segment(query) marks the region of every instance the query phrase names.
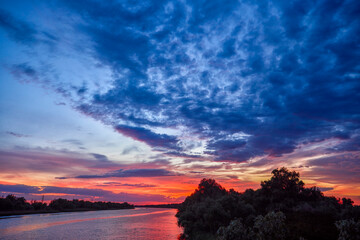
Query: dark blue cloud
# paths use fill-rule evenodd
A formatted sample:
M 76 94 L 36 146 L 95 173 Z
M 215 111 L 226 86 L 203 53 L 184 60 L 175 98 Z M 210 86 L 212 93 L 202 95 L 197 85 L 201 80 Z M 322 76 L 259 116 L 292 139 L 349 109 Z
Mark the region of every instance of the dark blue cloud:
M 18 42 L 20 42 L 26 44 L 31 44 L 35 42 L 36 42 L 36 36 L 37 32 L 34 27 L 30 24 L 15 17 L 10 13 L 2 9 L 0 9 L 0 27 L 4 29 L 11 38 Z
M 319 187 L 320 191 L 324 192 L 333 190 L 335 188 L 329 187 L 320 187 L 320 189 Z
M 302 144 L 315 143 L 329 139 L 341 139 L 340 144 L 325 151 L 359 151 L 358 139 L 360 135 L 360 111 L 358 105 L 360 101 L 360 18 L 360 4 L 357 0 L 341 1 L 287 1 L 257 2 L 245 1 L 143 1 L 135 3 L 124 2 L 72 1 L 60 1 L 61 8 L 82 20 L 75 23 L 70 21 L 66 23 L 90 41 L 88 52 L 103 65 L 109 67 L 113 74 L 113 81 L 109 90 L 90 93 L 87 88 L 75 88 L 76 94 L 91 94 L 89 99 L 73 99 L 75 105 L 79 111 L 112 126 L 120 133 L 142 142 L 169 155 L 184 157 L 191 156 L 192 144 L 186 144 L 187 138 L 181 135 L 157 134 L 156 127 L 185 129 L 186 133 L 203 142 L 204 153 L 215 160 L 242 162 L 254 157 L 265 156 L 277 157 L 293 152 Z M 1 20 L 9 26 L 15 26 L 15 20 Z M 6 28 L 24 32 L 28 27 Z M 31 30 L 29 36 L 35 35 Z
M 11 39 L 18 43 L 24 44 L 24 45 L 33 47 L 35 44 L 42 43 L 46 44 L 51 46 L 58 41 L 58 38 L 49 32 L 47 31 L 37 29 L 37 26 L 31 22 L 28 22 L 16 16 L 16 13 L 12 13 L 0 7 L 0 29 L 4 30 L 10 39 Z M 12 5 L 9 2 L 8 5 Z
M 45 186 L 44 188 L 43 186 L 40 192 L 43 193 L 51 193 L 72 194 L 79 195 L 96 196 L 100 196 L 109 193 L 109 191 L 98 189 L 76 188 L 58 187 L 54 186 Z
M 0 184 L 0 192 L 4 192 L 25 193 L 33 193 L 37 194 L 50 193 L 56 193 L 73 194 L 77 195 L 96 196 L 100 196 L 110 191 L 108 191 L 97 189 L 75 188 L 58 187 L 50 186 L 37 187 L 19 184 L 13 185 L 8 185 Z
M 179 157 L 191 159 L 199 159 L 203 158 L 203 156 L 199 154 L 189 154 L 179 151 L 167 151 L 169 152 L 164 152 L 165 155 L 173 157 Z
M 21 80 L 30 81 L 30 80 L 35 81 L 38 79 L 38 72 L 32 67 L 27 63 L 23 63 L 19 64 L 16 64 L 12 66 L 11 67 L 11 73 L 19 79 Z
M 65 198 L 72 200 L 75 197 L 81 198 L 88 197 L 98 197 L 103 201 L 113 201 L 142 202 L 146 201 L 153 202 L 151 201 L 160 202 L 170 202 L 170 199 L 162 195 L 135 194 L 123 193 L 114 193 L 110 191 L 106 190 L 98 189 L 76 188 L 61 187 L 49 186 L 36 187 L 27 185 L 8 185 L 0 184 L 0 192 L 7 193 L 5 194 L 12 193 L 18 196 L 25 196 L 26 199 L 31 199 L 40 200 L 42 196 L 41 194 L 47 194 L 45 198 L 51 198 L 53 199 L 58 197 Z M 145 185 L 141 187 L 150 187 L 150 185 L 148 186 Z M 177 200 L 180 201 L 180 199 Z
M 133 183 L 135 184 L 129 183 L 112 182 L 106 182 L 100 185 L 96 185 L 99 186 L 124 186 L 128 187 L 145 188 L 150 188 L 157 187 L 157 186 L 152 184 L 138 183 Z
M 119 125 L 115 127 L 116 130 L 126 136 L 128 136 L 139 141 L 144 142 L 153 147 L 172 149 L 180 149 L 177 145 L 178 141 L 175 137 L 164 134 L 158 134 L 151 131 L 147 129 L 138 127 L 132 127 L 123 125 Z
M 358 183 L 360 180 L 360 170 L 359 165 L 360 155 L 357 153 L 346 153 L 344 154 L 338 154 L 328 157 L 324 157 L 316 159 L 309 161 L 309 164 L 311 168 L 312 172 L 316 174 L 318 180 L 323 180 L 330 183 L 344 184 L 349 183 Z
M 104 157 L 99 156 L 96 162 L 93 158 L 86 154 L 82 154 L 65 150 L 58 150 L 60 151 L 44 148 L 46 149 L 38 148 L 34 149 L 22 148 L 18 147 L 11 151 L 0 151 L 0 164 L 1 168 L 4 172 L 17 173 L 23 171 L 27 171 L 47 173 L 51 173 L 57 175 L 66 175 L 72 176 L 80 174 L 79 169 L 87 169 L 91 172 L 95 169 L 104 169 L 105 171 L 109 169 L 117 169 L 125 167 L 126 165 L 119 163 L 104 160 Z
M 334 147 L 328 148 L 328 151 L 333 152 L 339 152 L 354 151 L 358 151 L 360 148 L 360 136 L 358 135 L 356 136 L 354 136 L 348 139 L 349 138 L 344 138 L 348 140 L 342 142 Z
M 0 192 L 6 192 L 23 193 L 38 193 L 39 191 L 39 187 L 30 186 L 26 185 L 19 184 L 15 185 L 10 185 L 0 184 Z
M 6 134 L 16 137 L 20 138 L 29 137 L 29 135 L 25 135 L 25 134 L 18 133 L 11 131 L 7 131 Z
M 107 156 L 101 154 L 93 153 L 91 155 L 96 159 L 100 161 L 105 162 L 109 161 L 109 158 L 108 160 Z
M 127 177 L 156 177 L 171 176 L 175 176 L 179 175 L 179 174 L 163 169 L 131 169 L 125 170 L 121 169 L 119 170 L 99 175 L 82 175 L 74 177 L 76 178 L 103 178 L 122 177 L 120 178 Z

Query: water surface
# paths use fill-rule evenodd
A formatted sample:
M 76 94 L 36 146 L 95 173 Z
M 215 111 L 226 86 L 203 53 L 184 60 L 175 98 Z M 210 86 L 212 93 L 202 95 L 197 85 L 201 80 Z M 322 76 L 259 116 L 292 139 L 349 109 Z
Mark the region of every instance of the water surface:
M 80 240 L 97 239 L 108 239 L 161 240 L 176 240 L 182 230 L 176 225 L 175 209 L 137 208 L 136 209 L 116 210 L 81 212 L 42 214 L 27 215 L 7 217 L 0 217 L 0 239 L 8 240 L 27 239 L 49 239 L 53 240 L 62 239 L 76 239 Z

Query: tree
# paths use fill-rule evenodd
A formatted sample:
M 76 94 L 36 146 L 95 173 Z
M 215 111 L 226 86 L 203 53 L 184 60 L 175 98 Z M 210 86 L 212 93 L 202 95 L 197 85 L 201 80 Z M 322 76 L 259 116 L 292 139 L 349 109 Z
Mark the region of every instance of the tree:
M 342 198 L 342 203 L 343 207 L 350 207 L 348 206 L 352 207 L 354 202 L 349 198 Z
M 180 206 L 177 214 L 179 226 L 184 227 L 184 239 L 191 240 L 204 239 L 208 240 L 215 239 L 216 235 L 221 240 L 243 239 L 262 240 L 284 240 L 297 240 L 301 238 L 309 240 L 336 240 L 340 231 L 340 239 L 359 240 L 360 232 L 360 206 L 353 206 L 353 201 L 346 198 L 341 201 L 337 198 L 324 196 L 318 187 L 305 188 L 299 173 L 283 168 L 273 170 L 271 179 L 262 182 L 259 190 L 248 189 L 243 193 L 239 193 L 233 190 L 227 191 L 212 179 L 203 179 L 194 193 L 189 196 Z M 353 219 L 351 220 L 338 221 L 344 219 Z
M 229 225 L 226 227 L 220 227 L 217 232 L 218 238 L 218 240 L 253 240 L 255 239 L 255 235 L 251 228 L 249 228 L 243 224 L 241 219 L 236 219 L 231 221 Z
M 285 219 L 286 219 L 285 215 L 281 212 L 271 212 L 263 216 L 259 215 L 261 216 L 256 217 L 254 225 L 254 230 L 256 234 L 256 238 L 254 239 L 261 240 L 282 240 L 286 239 L 286 232 Z
M 339 231 L 340 232 L 338 240 L 360 240 L 360 221 L 356 221 L 353 219 L 347 219 L 349 220 L 345 220 L 337 221 L 335 224 Z
M 230 220 L 230 216 L 228 211 L 224 210 L 223 207 L 218 200 L 222 197 L 227 195 L 227 191 L 213 179 L 203 179 L 198 186 L 194 193 L 187 197 L 183 203 L 180 206 L 176 215 L 178 219 L 178 225 L 184 227 L 184 232 L 189 235 L 195 235 L 195 232 L 199 233 L 200 232 L 216 233 L 216 232 L 220 226 L 228 224 Z
M 266 190 L 275 191 L 282 191 L 286 192 L 290 194 L 297 194 L 304 190 L 304 185 L 303 181 L 301 181 L 299 177 L 299 173 L 294 171 L 289 171 L 287 168 L 283 167 L 280 169 L 274 169 L 272 172 L 273 175 L 270 180 L 261 182 L 261 185 L 262 189 Z
M 261 182 L 261 191 L 260 195 L 262 195 L 264 200 L 263 204 L 265 208 L 265 212 L 276 210 L 286 211 L 296 205 L 301 198 L 301 194 L 304 189 L 304 184 L 299 177 L 299 173 L 294 171 L 290 171 L 286 168 L 282 167 L 284 168 L 272 170 L 273 175 L 270 180 Z

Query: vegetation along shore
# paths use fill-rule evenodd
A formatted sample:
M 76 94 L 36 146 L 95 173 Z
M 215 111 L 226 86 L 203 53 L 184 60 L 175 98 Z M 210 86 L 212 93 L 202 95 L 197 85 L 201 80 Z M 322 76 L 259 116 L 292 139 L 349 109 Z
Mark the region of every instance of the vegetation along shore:
M 132 205 L 126 202 L 122 203 L 108 202 L 101 202 L 103 201 L 93 202 L 88 201 L 73 199 L 75 200 L 69 200 L 60 198 L 53 200 L 48 204 L 43 202 L 35 201 L 28 202 L 24 197 L 17 197 L 13 195 L 9 195 L 5 197 L 0 197 L 0 216 L 19 215 L 30 214 L 49 213 L 64 212 L 87 211 L 106 210 L 129 209 L 134 209 L 134 205 Z
M 261 182 L 261 188 L 257 190 L 249 189 L 242 194 L 232 189 L 226 190 L 213 179 L 203 179 L 196 190 L 181 204 L 176 215 L 179 225 L 185 230 L 180 239 L 197 240 L 298 240 L 360 240 L 360 206 L 354 206 L 352 200 L 348 198 L 339 199 L 334 197 L 327 197 L 316 187 L 306 188 L 304 182 L 300 180 L 299 173 L 282 168 L 273 170 L 271 179 Z

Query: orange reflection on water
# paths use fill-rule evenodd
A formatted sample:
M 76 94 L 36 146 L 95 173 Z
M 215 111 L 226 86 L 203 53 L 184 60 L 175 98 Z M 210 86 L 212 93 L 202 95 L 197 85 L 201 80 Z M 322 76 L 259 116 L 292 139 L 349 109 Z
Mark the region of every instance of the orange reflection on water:
M 82 222 L 99 220 L 106 219 L 128 218 L 139 217 L 143 217 L 139 220 L 135 221 L 133 220 L 124 222 L 131 222 L 131 228 L 133 228 L 133 234 L 139 234 L 139 239 L 157 239 L 162 234 L 163 228 L 166 224 L 166 233 L 174 236 L 178 235 L 180 231 L 176 224 L 176 220 L 174 214 L 174 209 L 159 210 L 155 209 L 150 212 L 110 216 L 98 217 L 79 219 L 74 219 L 62 221 L 46 222 L 41 223 L 37 224 L 32 224 L 10 227 L 4 229 L 0 229 L 0 235 L 2 236 L 16 234 L 21 232 L 32 231 L 40 229 L 44 229 L 55 226 L 68 224 L 72 224 Z M 50 220 L 53 214 L 48 214 Z M 82 213 L 78 213 L 80 218 Z M 40 216 L 30 216 L 35 218 Z M 114 222 L 112 224 L 116 225 L 118 223 Z M 136 231 L 136 229 L 141 229 L 141 231 Z M 105 212 L 103 211 L 98 213 L 101 214 Z M 133 211 L 137 210 L 130 210 Z

